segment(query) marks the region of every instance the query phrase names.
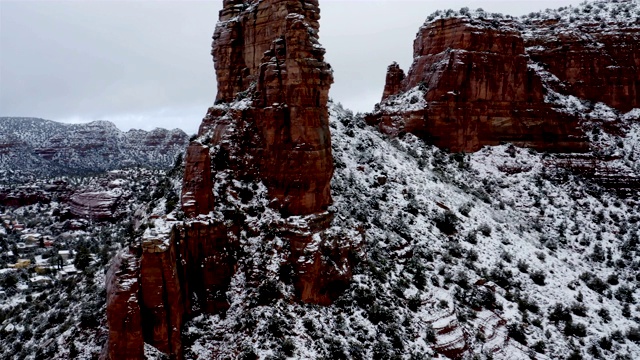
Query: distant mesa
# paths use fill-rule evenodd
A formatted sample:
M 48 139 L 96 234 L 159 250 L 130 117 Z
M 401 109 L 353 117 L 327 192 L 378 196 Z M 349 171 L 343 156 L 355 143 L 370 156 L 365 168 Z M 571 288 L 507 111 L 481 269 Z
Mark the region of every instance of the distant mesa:
M 171 167 L 177 154 L 183 151 L 188 141 L 188 135 L 179 129 L 170 130 L 160 129 L 149 131 L 138 130 L 120 131 L 113 123 L 106 121 L 99 121 L 83 124 L 67 124 L 36 118 L 0 117 L 0 171 L 17 171 L 43 176 L 99 173 L 110 170 L 136 166 L 159 169 L 166 169 Z

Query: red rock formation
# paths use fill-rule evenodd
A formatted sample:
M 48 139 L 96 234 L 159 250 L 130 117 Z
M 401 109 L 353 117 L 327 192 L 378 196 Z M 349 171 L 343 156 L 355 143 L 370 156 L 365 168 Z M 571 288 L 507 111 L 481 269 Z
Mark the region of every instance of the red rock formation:
M 333 217 L 328 214 L 324 213 L 309 217 L 306 222 L 290 221 L 279 225 L 280 235 L 290 241 L 290 255 L 288 261 L 293 271 L 293 282 L 298 298 L 303 302 L 324 305 L 329 305 L 347 288 L 352 275 L 349 256 L 350 248 L 336 245 L 342 239 L 332 239 L 323 231 L 330 226 Z M 313 252 L 308 249 L 315 249 Z
M 238 7 L 236 1 L 227 1 L 214 35 L 213 54 L 219 84 L 217 102 L 231 105 L 216 105 L 210 109 L 199 130 L 199 140 L 211 145 L 213 174 L 231 171 L 237 179 L 261 180 L 267 187 L 269 195 L 273 200 L 271 205 L 285 215 L 306 215 L 325 212 L 331 202 L 330 185 L 333 170 L 327 105 L 329 88 L 333 80 L 331 68 L 324 61 L 324 51 L 317 42 L 319 11 L 317 1 L 254 1 L 247 7 Z M 185 228 L 185 243 L 188 249 L 185 258 L 194 259 L 185 268 L 185 273 L 205 273 L 202 284 L 189 284 L 199 299 L 210 299 L 199 305 L 211 310 L 225 307 L 215 297 L 227 287 L 233 272 L 234 258 L 228 253 L 234 246 L 225 229 L 213 224 L 206 225 L 196 222 Z M 323 265 L 320 260 L 313 262 L 312 269 L 297 263 L 298 255 L 293 254 L 291 261 L 296 272 L 304 275 L 296 279 L 301 301 L 328 303 L 337 295 L 327 291 L 327 282 L 331 282 L 331 276 L 322 281 L 311 279 L 322 273 Z M 296 237 L 292 232 L 289 240 L 301 249 L 312 241 L 311 236 Z M 192 197 L 183 198 L 183 205 L 189 214 L 203 213 L 191 211 Z M 314 228 L 315 233 L 324 230 L 329 223 L 325 221 L 324 227 Z M 185 185 L 191 181 L 191 175 L 185 173 Z M 344 274 L 339 276 L 342 280 L 350 278 Z M 191 166 L 187 158 L 187 170 Z
M 182 192 L 182 204 L 183 210 L 187 216 L 192 217 L 202 214 L 207 214 L 213 210 L 214 197 L 212 192 L 211 159 L 209 153 L 209 148 L 195 143 L 193 143 L 187 148 L 185 160 L 186 164 Z
M 272 197 L 276 198 L 282 211 L 287 214 L 300 215 L 324 211 L 331 202 L 329 183 L 333 173 L 327 104 L 329 88 L 333 80 L 331 67 L 324 61 L 324 50 L 317 42 L 319 11 L 317 1 L 269 1 L 251 1 L 247 9 L 237 5 L 239 1 L 225 1 L 225 7 L 220 13 L 220 20 L 214 35 L 213 54 L 218 82 L 217 102 L 231 102 L 239 96 L 251 96 L 250 108 L 235 114 L 223 114 L 216 106 L 210 110 L 200 130 L 199 136 L 206 136 L 207 132 L 213 132 L 213 145 L 221 145 L 232 153 L 230 138 L 241 135 L 252 140 L 241 151 L 258 162 L 249 170 L 247 164 L 229 164 L 236 170 L 247 172 L 264 181 Z
M 301 301 L 329 305 L 347 285 L 351 275 L 347 247 L 334 247 L 324 232 L 332 221 L 327 209 L 331 203 L 330 182 L 333 172 L 327 103 L 329 88 L 333 80 L 331 67 L 324 61 L 324 49 L 317 43 L 319 12 L 317 0 L 303 1 L 254 0 L 250 1 L 226 0 L 215 33 L 212 53 L 218 80 L 217 104 L 210 108 L 199 130 L 198 136 L 187 149 L 182 192 L 182 208 L 187 218 L 184 222 L 164 222 L 157 219 L 155 229 L 148 229 L 143 237 L 140 258 L 140 311 L 144 323 L 142 330 L 144 341 L 175 358 L 181 358 L 180 329 L 184 318 L 203 313 L 218 313 L 230 307 L 226 295 L 243 253 L 238 243 L 242 236 L 271 236 L 274 232 L 291 243 L 289 265 L 292 270 L 292 280 Z M 269 199 L 271 208 L 279 210 L 282 222 L 265 229 L 245 224 L 246 213 L 238 208 L 255 195 L 242 193 L 238 183 L 252 184 Z M 112 313 L 121 308 L 123 298 L 111 300 Z M 267 210 L 263 206 L 250 209 L 256 214 Z M 114 321 L 115 331 L 128 331 Z
M 180 258 L 185 259 L 181 267 L 182 291 L 184 302 L 184 309 L 186 314 L 190 315 L 202 312 L 209 313 L 215 313 L 227 309 L 229 305 L 225 295 L 235 269 L 236 262 L 233 255 L 237 246 L 234 242 L 230 241 L 229 230 L 223 222 L 199 221 L 186 223 L 180 230 L 179 238 L 180 244 Z
M 617 24 L 607 24 L 603 29 L 602 22 L 590 22 L 576 26 L 556 20 L 536 21 L 531 24 L 532 29 L 525 38 L 527 52 L 531 59 L 544 65 L 546 69 L 558 77 L 565 84 L 562 92 L 595 102 L 603 102 L 609 106 L 624 112 L 640 107 L 640 47 L 640 28 L 636 26 L 617 26 Z
M 382 101 L 386 100 L 389 96 L 397 94 L 402 91 L 402 83 L 405 78 L 405 73 L 400 67 L 398 63 L 395 62 L 388 67 L 387 72 L 384 91 L 383 92 Z
M 114 220 L 117 206 L 121 198 L 121 193 L 116 191 L 111 191 L 107 192 L 90 192 L 78 193 L 71 196 L 69 203 L 70 210 L 73 215 L 87 218 L 95 220 Z
M 128 359 L 135 360 L 144 358 L 144 345 L 142 319 L 138 294 L 140 286 L 139 282 L 140 268 L 139 260 L 136 249 L 131 248 L 118 253 L 107 273 L 106 278 L 107 306 L 107 319 L 109 330 L 109 336 L 106 348 L 102 355 L 102 359 Z
M 177 257 L 173 236 L 160 232 L 151 231 L 142 238 L 142 255 L 140 261 L 140 303 L 142 310 L 142 318 L 144 322 L 145 340 L 163 353 L 170 354 L 173 358 L 182 359 L 181 331 L 183 312 L 183 305 L 180 280 L 176 265 Z
M 585 151 L 587 147 L 584 136 L 578 128 L 578 119 L 555 111 L 544 99 L 546 91 L 538 74 L 529 68 L 522 35 L 510 22 L 497 23 L 491 21 L 462 17 L 437 20 L 427 24 L 421 28 L 414 43 L 414 63 L 395 95 L 400 95 L 412 89 L 417 89 L 410 96 L 386 100 L 377 112 L 368 116 L 367 120 L 370 124 L 378 125 L 383 132 L 395 135 L 405 132 L 411 132 L 428 139 L 438 146 L 454 152 L 465 151 L 475 151 L 486 145 L 497 145 L 504 142 L 551 151 Z M 390 96 L 385 86 L 385 97 Z
M 14 189 L 0 187 L 0 206 L 20 207 L 38 203 L 43 204 L 47 204 L 51 202 L 51 194 L 41 190 L 42 189 L 36 188 L 26 187 Z
M 9 133 L 10 134 L 0 134 L 0 155 L 7 156 L 20 153 L 22 151 L 28 151 L 28 145 L 17 136 Z

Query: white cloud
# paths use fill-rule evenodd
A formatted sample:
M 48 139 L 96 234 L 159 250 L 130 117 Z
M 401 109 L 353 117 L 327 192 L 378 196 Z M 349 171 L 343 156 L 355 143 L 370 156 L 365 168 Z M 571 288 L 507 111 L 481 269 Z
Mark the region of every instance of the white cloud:
M 0 24 L 0 116 L 31 116 L 59 120 L 88 121 L 102 119 L 114 121 L 122 129 L 133 127 L 182 127 L 189 132 L 193 132 L 215 98 L 215 76 L 210 55 L 210 43 L 221 1 L 1 1 Z M 406 71 L 412 60 L 412 47 L 416 32 L 428 15 L 444 6 L 456 9 L 465 6 L 518 15 L 549 7 L 566 6 L 580 1 L 471 1 L 341 1 L 321 0 L 321 42 L 327 49 L 327 59 L 335 70 L 335 83 L 332 87 L 331 97 L 356 111 L 369 111 L 379 99 L 383 90 L 386 66 L 397 60 Z

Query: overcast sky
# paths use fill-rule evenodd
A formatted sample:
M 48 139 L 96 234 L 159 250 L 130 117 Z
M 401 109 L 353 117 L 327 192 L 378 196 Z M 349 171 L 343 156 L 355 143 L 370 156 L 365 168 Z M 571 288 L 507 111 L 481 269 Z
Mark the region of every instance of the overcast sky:
M 0 0 L 0 116 L 29 116 L 67 122 L 86 122 L 96 120 L 110 120 L 123 130 L 138 128 L 149 130 L 156 127 L 181 128 L 190 133 L 195 132 L 208 107 L 213 103 L 216 91 L 215 75 L 210 54 L 211 38 L 223 0 L 191 1 L 58 1 Z M 428 15 L 437 10 L 482 7 L 485 11 L 516 15 L 578 3 L 582 0 L 493 1 L 489 0 L 410 1 L 320 0 L 322 13 L 320 40 L 327 50 L 326 59 L 335 71 L 335 81 L 329 96 L 355 111 L 370 111 L 381 96 L 387 65 L 396 60 L 406 72 L 412 62 L 412 45 L 417 31 Z

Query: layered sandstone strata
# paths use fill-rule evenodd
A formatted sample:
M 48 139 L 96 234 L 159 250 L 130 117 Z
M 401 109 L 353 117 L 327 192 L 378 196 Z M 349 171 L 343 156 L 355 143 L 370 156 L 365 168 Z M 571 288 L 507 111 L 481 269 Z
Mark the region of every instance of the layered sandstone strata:
M 350 272 L 325 276 L 332 273 L 326 261 L 298 262 L 303 248 L 313 242 L 314 235 L 329 227 L 331 217 L 326 211 L 331 202 L 330 185 L 333 169 L 327 107 L 329 87 L 333 81 L 332 70 L 324 60 L 324 49 L 318 44 L 319 10 L 317 1 L 254 1 L 248 2 L 226 1 L 215 32 L 212 52 L 219 86 L 216 104 L 210 108 L 199 130 L 198 137 L 191 145 L 187 158 L 183 194 L 183 208 L 192 219 L 184 229 L 188 247 L 193 249 L 184 256 L 194 260 L 185 269 L 185 276 L 207 279 L 199 284 L 189 284 L 198 294 L 199 308 L 215 311 L 226 307 L 222 294 L 228 286 L 238 260 L 234 254 L 241 231 L 247 229 L 243 222 L 244 214 L 226 211 L 224 217 L 234 225 L 223 226 L 213 219 L 204 225 L 199 218 L 217 207 L 211 199 L 211 187 L 224 187 L 228 178 L 249 182 L 259 182 L 265 185 L 270 199 L 269 207 L 279 212 L 283 217 L 302 216 L 310 223 L 305 231 L 291 231 L 285 222 L 271 229 L 291 241 L 292 253 L 289 259 L 299 299 L 308 302 L 327 304 L 339 293 L 327 287 L 342 287 L 338 283 L 348 282 Z M 210 170 L 201 168 L 201 159 L 208 152 L 211 177 L 221 179 L 218 183 L 204 186 L 205 182 L 193 181 L 195 174 L 205 174 Z M 324 282 L 313 279 L 325 275 Z M 238 194 L 244 203 L 246 194 Z
M 184 319 L 203 313 L 223 313 L 230 305 L 227 296 L 234 274 L 243 270 L 249 287 L 258 289 L 264 276 L 249 257 L 264 255 L 248 254 L 247 237 L 269 242 L 277 236 L 285 241 L 287 250 L 275 248 L 268 251 L 283 254 L 282 273 L 279 280 L 293 285 L 298 301 L 329 305 L 348 284 L 351 274 L 347 247 L 330 247 L 335 241 L 326 232 L 333 218 L 327 210 L 331 203 L 330 182 L 333 172 L 327 103 L 329 88 L 333 80 L 331 67 L 324 61 L 324 49 L 318 44 L 319 12 L 317 0 L 303 1 L 263 0 L 241 1 L 225 0 L 215 32 L 212 52 L 218 83 L 218 94 L 201 125 L 197 136 L 187 148 L 182 192 L 182 207 L 185 221 L 157 220 L 154 228 L 145 231 L 137 257 L 138 291 L 128 297 L 129 306 L 125 306 L 117 286 L 109 286 L 109 324 L 113 330 L 106 353 L 112 360 L 129 350 L 136 359 L 145 342 L 176 359 L 183 358 L 180 331 Z M 124 332 L 134 328 L 134 335 L 129 342 L 119 344 Z M 119 317 L 134 307 L 129 323 L 123 324 Z M 129 281 L 114 274 L 111 281 L 116 284 Z M 138 336 L 138 320 L 142 323 L 142 337 Z M 272 221 L 260 220 L 267 212 Z
M 318 1 L 226 1 L 214 37 L 213 53 L 219 89 L 216 102 L 229 103 L 243 96 L 251 99 L 248 108 L 227 115 L 215 107 L 210 110 L 200 129 L 200 137 L 212 133 L 212 145 L 219 145 L 232 154 L 236 151 L 229 146 L 231 137 L 241 136 L 252 139 L 239 150 L 243 156 L 251 156 L 255 164 L 229 163 L 230 167 L 257 177 L 265 182 L 272 197 L 278 200 L 278 207 L 287 214 L 301 215 L 324 211 L 331 202 L 329 183 L 333 173 L 327 104 L 329 88 L 333 81 L 331 68 L 324 60 L 324 49 L 318 44 L 319 12 Z
M 578 119 L 554 110 L 545 100 L 546 90 L 539 75 L 530 67 L 522 35 L 510 20 L 501 22 L 463 17 L 436 20 L 422 26 L 414 43 L 414 61 L 406 77 L 398 86 L 397 80 L 401 70 L 394 66 L 389 67 L 383 98 L 387 99 L 376 112 L 366 117 L 370 124 L 379 126 L 382 131 L 394 135 L 406 132 L 417 134 L 438 146 L 454 152 L 468 152 L 475 151 L 486 145 L 497 145 L 504 142 L 550 151 L 584 151 L 587 147 L 584 135 L 578 128 Z
M 70 210 L 73 215 L 80 217 L 88 218 L 94 220 L 115 220 L 117 207 L 122 197 L 122 193 L 119 188 L 114 190 L 98 192 L 85 192 L 73 194 L 70 198 L 69 205 Z
M 638 176 L 622 170 L 611 145 L 590 141 L 588 135 L 602 131 L 614 137 L 624 136 L 624 129 L 637 119 L 636 109 L 640 107 L 640 71 L 640 34 L 638 19 L 629 13 L 633 1 L 621 0 L 614 2 L 600 2 L 535 14 L 519 19 L 479 11 L 474 13 L 468 11 L 436 13 L 421 27 L 414 43 L 414 61 L 407 75 L 395 63 L 389 66 L 381 103 L 364 119 L 392 137 L 412 133 L 441 148 L 455 152 L 473 152 L 484 146 L 508 143 L 554 153 L 570 153 L 569 161 L 559 160 L 548 167 L 570 169 L 603 185 L 627 193 L 637 188 Z
M 640 27 L 613 23 L 607 24 L 591 21 L 578 25 L 565 23 L 559 20 L 534 21 L 529 31 L 524 32 L 524 36 L 527 53 L 533 61 L 543 64 L 544 68 L 557 77 L 563 85 L 560 91 L 595 103 L 601 102 L 624 113 L 640 106 L 640 44 Z

